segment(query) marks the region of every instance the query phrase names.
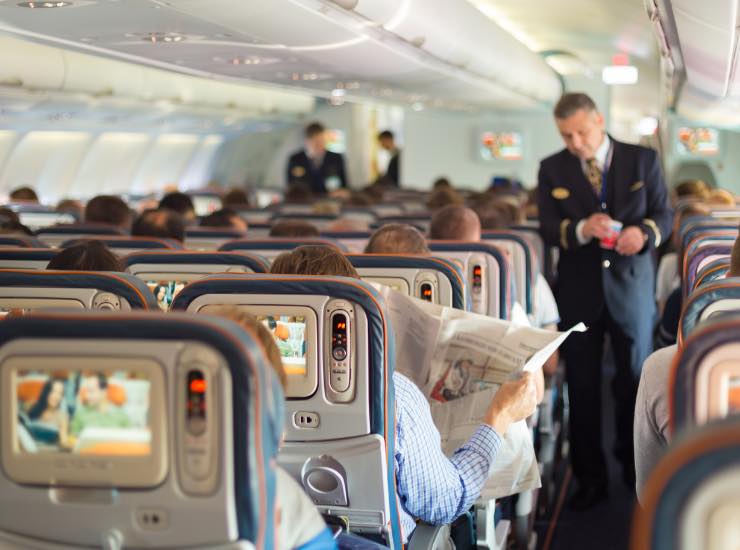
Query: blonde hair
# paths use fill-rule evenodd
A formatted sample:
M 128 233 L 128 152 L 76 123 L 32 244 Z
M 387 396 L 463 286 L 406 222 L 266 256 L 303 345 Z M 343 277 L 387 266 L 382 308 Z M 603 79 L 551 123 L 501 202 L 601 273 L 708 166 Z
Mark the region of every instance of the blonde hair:
M 728 190 L 718 188 L 710 190 L 706 201 L 711 205 L 727 206 L 734 207 L 735 205 L 735 199 L 733 195 Z
M 305 245 L 296 248 L 292 251 L 280 254 L 272 263 L 270 273 L 275 274 L 300 275 L 315 275 L 340 276 L 360 278 L 358 273 L 349 260 L 340 252 L 332 247 L 324 245 Z
M 265 355 L 279 379 L 284 390 L 287 383 L 287 376 L 283 366 L 281 354 L 270 331 L 255 316 L 244 309 L 234 306 L 221 306 L 208 311 L 211 313 L 231 320 L 245 328 L 256 337 L 259 343 L 262 347 Z

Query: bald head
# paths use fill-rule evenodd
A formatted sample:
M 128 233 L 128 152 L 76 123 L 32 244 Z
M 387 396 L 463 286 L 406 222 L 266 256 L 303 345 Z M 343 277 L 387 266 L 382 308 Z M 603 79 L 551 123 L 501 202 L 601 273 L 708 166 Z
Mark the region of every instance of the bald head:
M 365 253 L 385 254 L 416 254 L 429 255 L 430 251 L 427 245 L 424 237 L 419 230 L 412 226 L 403 224 L 387 224 L 378 229 L 370 238 L 366 247 Z
M 436 240 L 480 241 L 481 237 L 481 224 L 477 214 L 472 209 L 458 205 L 450 205 L 437 211 L 432 218 L 430 229 L 430 238 Z

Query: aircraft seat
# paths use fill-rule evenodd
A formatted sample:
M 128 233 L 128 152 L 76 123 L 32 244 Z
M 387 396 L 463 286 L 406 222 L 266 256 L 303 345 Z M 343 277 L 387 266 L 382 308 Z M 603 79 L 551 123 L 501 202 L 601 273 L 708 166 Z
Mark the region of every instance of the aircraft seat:
M 502 319 L 508 319 L 511 311 L 513 294 L 511 285 L 509 265 L 503 253 L 493 245 L 487 243 L 446 241 L 429 241 L 429 247 L 436 256 L 452 260 L 460 265 L 465 273 L 474 312 Z
M 684 341 L 673 364 L 670 387 L 671 403 L 671 422 L 673 433 L 679 433 L 691 427 L 733 414 L 740 413 L 740 321 L 740 312 L 735 311 L 722 313 L 699 324 Z
M 707 262 L 707 263 L 698 270 L 694 284 L 690 290 L 692 292 L 699 288 L 707 283 L 726 277 L 730 269 L 730 257 L 722 257 Z
M 363 253 L 372 234 L 370 231 L 348 231 L 346 232 L 322 232 L 321 237 L 333 240 L 338 242 L 345 247 L 350 253 L 357 254 Z
M 699 270 L 713 260 L 724 258 L 729 258 L 732 251 L 734 241 L 723 244 L 708 243 L 705 245 L 697 248 L 692 252 L 688 252 L 684 264 L 684 271 L 682 279 L 684 297 L 688 295 L 690 291 L 694 286 Z
M 394 472 L 395 429 L 393 372 L 395 367 L 394 340 L 382 296 L 366 283 L 352 278 L 339 277 L 280 275 L 225 275 L 212 275 L 187 285 L 174 300 L 172 309 L 205 314 L 222 305 L 242 307 L 257 316 L 273 331 L 288 374 L 284 444 L 278 456 L 279 462 L 304 488 L 309 496 L 327 517 L 346 518 L 352 533 L 381 536 L 392 549 L 401 550 L 401 532 Z M 440 539 L 431 537 L 438 549 Z M 438 535 L 443 529 L 429 528 Z M 422 535 L 429 530 L 417 527 Z
M 246 237 L 246 232 L 232 229 L 199 227 L 197 228 L 186 228 L 185 235 L 184 248 L 190 250 L 218 250 L 220 246 L 229 241 Z
M 78 224 L 80 221 L 75 213 L 71 212 L 60 212 L 53 208 L 36 204 L 12 204 L 7 206 L 18 215 L 20 223 L 32 230 L 36 231 L 42 228 L 64 224 Z
M 703 549 L 712 550 L 736 548 L 740 535 L 740 524 L 737 520 L 740 509 L 740 493 L 737 489 L 740 479 L 740 420 L 728 420 L 707 425 L 679 440 L 658 465 L 646 484 L 642 505 L 635 507 L 630 546 L 632 550 L 686 550 Z
M 36 237 L 50 247 L 59 247 L 65 241 L 90 238 L 94 238 L 100 236 L 125 236 L 127 232 L 113 226 L 102 224 L 90 224 L 83 223 L 79 224 L 69 224 L 44 227 L 36 231 Z
M 161 250 L 165 249 L 174 250 L 178 250 L 182 249 L 181 243 L 172 239 L 166 239 L 151 237 L 145 237 L 111 236 L 102 238 L 94 238 L 110 248 L 116 255 L 121 256 L 140 251 L 156 249 Z M 74 245 L 85 239 L 73 239 L 65 241 L 61 244 L 61 248 L 66 248 Z
M 30 270 L 13 269 L 15 270 L 0 270 L 0 311 L 27 310 L 62 308 L 108 310 L 157 309 L 157 302 L 145 283 L 136 277 L 127 273 L 109 272 Z
M 323 231 L 327 227 L 338 219 L 338 215 L 327 215 L 311 213 L 286 213 L 281 210 L 280 212 L 275 214 L 270 220 L 270 224 L 273 226 L 280 222 L 291 221 L 301 221 L 309 223 L 315 226 L 319 231 Z
M 416 255 L 350 254 L 346 256 L 357 270 L 363 279 L 388 285 L 405 294 L 441 305 L 458 309 L 469 310 L 471 306 L 464 275 L 460 267 L 450 260 Z
M 705 284 L 687 297 L 683 305 L 678 334 L 678 340 L 679 346 L 686 339 L 700 322 L 720 313 L 731 311 L 740 310 L 740 278 L 734 277 L 728 277 Z
M 20 247 L 27 248 L 44 248 L 48 246 L 41 241 L 34 237 L 21 234 L 4 234 L 0 236 L 0 248 L 16 248 Z
M 517 292 L 527 313 L 532 314 L 536 307 L 533 290 L 535 282 L 536 264 L 535 252 L 525 238 L 511 231 L 496 231 L 482 231 L 482 241 L 491 243 L 509 253 L 511 260 L 512 276 L 516 283 Z
M 325 245 L 332 246 L 341 252 L 346 252 L 345 247 L 336 241 L 328 239 L 314 238 L 299 239 L 293 238 L 268 238 L 264 239 L 245 239 L 230 241 L 221 246 L 219 250 L 224 251 L 246 251 L 258 254 L 267 258 L 270 262 L 281 253 L 292 250 L 300 246 L 307 245 Z
M 221 549 L 274 548 L 275 473 L 274 464 L 282 426 L 283 398 L 280 383 L 265 358 L 258 340 L 228 320 L 203 316 L 104 313 L 98 312 L 40 313 L 5 320 L 0 334 L 1 422 L 2 468 L 0 472 L 0 547 L 65 549 L 85 547 L 122 548 L 206 548 Z M 62 401 L 70 419 L 70 441 L 35 439 L 25 428 L 17 399 L 21 383 L 41 377 L 58 380 L 78 398 Z M 100 388 L 100 380 L 127 386 L 131 398 L 124 406 L 109 405 L 105 410 L 111 417 L 104 427 L 77 402 L 81 391 Z
M 30 269 L 41 270 L 45 269 L 51 259 L 59 253 L 58 249 L 46 248 L 0 248 L 0 269 Z

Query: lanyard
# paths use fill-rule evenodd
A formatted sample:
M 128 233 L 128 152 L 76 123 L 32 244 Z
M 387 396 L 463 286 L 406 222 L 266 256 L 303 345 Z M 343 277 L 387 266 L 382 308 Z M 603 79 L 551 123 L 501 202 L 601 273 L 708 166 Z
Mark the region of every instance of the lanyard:
M 611 165 L 613 154 L 613 142 L 610 141 L 609 148 L 603 169 L 602 170 L 602 181 L 600 197 L 600 204 L 602 211 L 606 211 L 607 207 L 607 185 L 608 173 Z

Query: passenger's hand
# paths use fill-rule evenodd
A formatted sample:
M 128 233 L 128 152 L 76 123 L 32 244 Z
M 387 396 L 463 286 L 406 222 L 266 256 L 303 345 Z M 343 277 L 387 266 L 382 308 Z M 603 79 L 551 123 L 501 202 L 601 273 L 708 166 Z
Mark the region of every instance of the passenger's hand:
M 535 381 L 531 373 L 523 373 L 520 379 L 503 384 L 495 395 L 488 409 L 484 419 L 485 423 L 491 426 L 499 435 L 503 436 L 511 424 L 528 417 L 535 411 L 537 401 Z
M 615 251 L 621 255 L 630 256 L 638 253 L 645 246 L 645 239 L 643 231 L 638 226 L 629 226 L 622 230 L 616 244 Z
M 583 236 L 586 238 L 594 238 L 598 240 L 608 237 L 611 231 L 609 224 L 611 219 L 607 214 L 601 213 L 595 213 L 590 216 L 583 225 L 582 230 Z

